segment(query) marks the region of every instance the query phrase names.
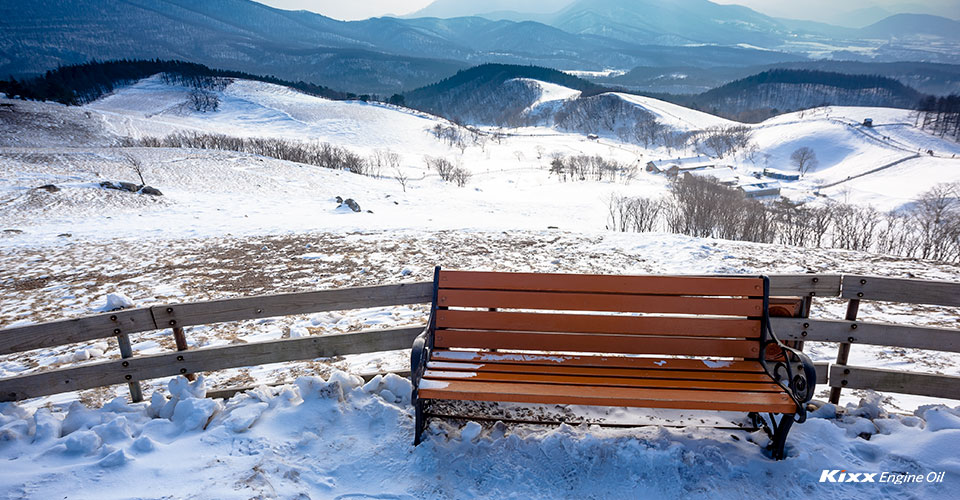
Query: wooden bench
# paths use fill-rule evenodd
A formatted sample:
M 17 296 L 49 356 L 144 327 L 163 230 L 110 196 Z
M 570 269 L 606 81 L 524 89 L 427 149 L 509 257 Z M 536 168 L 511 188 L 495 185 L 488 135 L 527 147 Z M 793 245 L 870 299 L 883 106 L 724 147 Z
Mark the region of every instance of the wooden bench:
M 783 458 L 786 437 L 794 421 L 805 421 L 805 405 L 813 396 L 816 374 L 808 356 L 779 342 L 769 327 L 769 280 L 765 277 L 624 276 L 449 271 L 435 270 L 433 303 L 429 325 L 415 341 L 410 355 L 416 420 L 414 445 L 419 444 L 427 419 L 425 407 L 430 400 L 448 400 L 738 411 L 749 413 L 755 424 L 769 432 L 773 458 Z

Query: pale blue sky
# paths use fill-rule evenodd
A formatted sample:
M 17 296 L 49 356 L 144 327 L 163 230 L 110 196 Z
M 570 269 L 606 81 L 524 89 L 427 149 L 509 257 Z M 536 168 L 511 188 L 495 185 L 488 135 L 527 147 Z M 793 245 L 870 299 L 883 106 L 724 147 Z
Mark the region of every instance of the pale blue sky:
M 760 0 L 712 0 L 717 3 L 744 5 L 771 16 L 824 21 L 833 21 L 838 15 L 862 8 L 877 6 L 896 12 L 932 13 L 960 20 L 960 1 L 955 0 Z M 338 19 L 353 20 L 392 14 L 401 15 L 413 12 L 430 4 L 434 0 L 356 0 L 352 1 L 334 0 L 258 0 L 265 4 L 284 9 L 295 10 L 308 10 Z M 477 10 L 482 12 L 483 0 L 462 0 L 466 3 L 474 3 L 482 7 Z M 517 10 L 521 10 L 522 3 L 518 2 Z

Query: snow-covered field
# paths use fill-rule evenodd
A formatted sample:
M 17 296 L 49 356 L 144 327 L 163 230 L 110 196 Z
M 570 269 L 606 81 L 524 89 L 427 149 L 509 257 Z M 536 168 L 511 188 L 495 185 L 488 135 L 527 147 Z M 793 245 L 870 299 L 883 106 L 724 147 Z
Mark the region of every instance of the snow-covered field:
M 0 327 L 80 316 L 102 308 L 107 294 L 120 293 L 140 306 L 258 294 L 429 280 L 434 265 L 465 269 L 614 273 L 863 273 L 960 281 L 957 266 L 884 256 L 652 234 L 620 234 L 604 231 L 610 194 L 658 196 L 668 188 L 665 177 L 644 172 L 630 182 L 561 182 L 547 173 L 551 153 L 598 155 L 640 165 L 668 154 L 604 137 L 597 141 L 547 128 L 514 129 L 506 138 L 458 150 L 439 141 L 428 131 L 443 120 L 393 106 L 322 100 L 263 83 L 235 82 L 222 93 L 220 111 L 197 114 L 184 105 L 188 91 L 149 79 L 81 108 L 13 101 L 17 115 L 0 117 Z M 408 383 L 392 376 L 361 387 L 350 374 L 406 369 L 407 353 L 400 351 L 206 373 L 206 388 L 279 383 L 223 402 L 202 398 L 204 389 L 176 379 L 144 383 L 151 404 L 129 405 L 113 398 L 126 394 L 121 386 L 0 405 L 0 498 L 248 498 L 649 497 L 739 498 L 758 495 L 947 498 L 960 480 L 960 411 L 924 406 L 939 403 L 959 408 L 958 402 L 847 390 L 841 403 L 852 407 L 843 419 L 814 418 L 792 431 L 787 461 L 776 463 L 762 455 L 763 434 L 707 429 L 486 426 L 462 422 L 434 423 L 426 444 L 414 450 Z M 817 150 L 821 166 L 800 181 L 784 183 L 786 196 L 807 200 L 819 184 L 838 182 L 928 148 L 936 152 L 823 190 L 829 195 L 886 209 L 896 207 L 938 182 L 960 179 L 960 147 L 911 128 L 908 113 L 897 110 L 834 107 L 781 116 L 754 127 L 759 156 L 734 161 L 742 174 L 765 167 L 787 169 L 790 153 L 804 144 Z M 118 137 L 161 136 L 178 130 L 326 142 L 366 155 L 388 149 L 401 156 L 401 170 L 411 178 L 404 189 L 390 171 L 374 178 L 240 153 L 183 149 L 115 147 Z M 191 348 L 424 323 L 426 305 L 286 317 L 186 329 Z M 115 342 L 102 341 L 0 357 L 0 378 L 120 357 Z M 908 349 L 855 346 L 851 364 L 960 375 L 957 355 Z M 818 484 L 821 470 L 947 472 L 943 484 Z M 960 328 L 956 309 L 863 303 L 861 318 Z M 724 120 L 651 99 L 625 96 L 681 130 L 723 124 Z M 425 168 L 424 156 L 447 157 L 474 174 L 465 188 L 446 183 Z M 145 181 L 165 194 L 152 197 L 99 188 L 103 180 L 137 182 L 133 161 L 141 163 Z M 174 343 L 169 330 L 132 337 L 138 355 L 169 351 Z M 840 319 L 845 307 L 840 300 L 817 299 L 815 315 Z M 835 346 L 807 343 L 814 360 L 833 360 Z M 545 86 L 544 104 L 575 95 L 562 88 Z M 362 212 L 339 209 L 335 197 L 356 199 Z M 854 125 L 868 115 L 878 124 L 870 131 Z M 617 410 L 629 419 L 655 415 Z M 878 418 L 878 405 L 896 416 Z M 56 184 L 57 193 L 36 188 Z M 830 405 L 817 415 L 830 418 Z

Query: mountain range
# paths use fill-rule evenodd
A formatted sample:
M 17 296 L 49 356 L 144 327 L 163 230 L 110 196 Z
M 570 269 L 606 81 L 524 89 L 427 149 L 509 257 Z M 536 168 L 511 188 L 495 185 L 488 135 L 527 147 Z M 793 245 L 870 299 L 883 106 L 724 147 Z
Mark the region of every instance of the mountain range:
M 960 63 L 960 22 L 933 16 L 894 16 L 860 30 L 824 25 L 798 27 L 736 5 L 720 5 L 704 0 L 659 1 L 655 0 L 538 0 L 527 5 L 531 18 L 518 20 L 465 17 L 375 18 L 347 23 L 305 11 L 284 11 L 246 0 L 37 0 L 0 3 L 0 76 L 29 76 L 66 64 L 121 58 L 154 58 L 187 60 L 223 69 L 273 75 L 359 93 L 391 94 L 429 84 L 470 66 L 488 62 L 546 66 L 564 70 L 601 70 L 684 65 L 698 67 L 745 67 L 807 60 L 811 57 L 869 61 L 905 60 Z M 458 14 L 450 2 L 436 3 L 422 13 L 438 15 Z M 510 6 L 499 0 L 484 5 L 494 11 Z M 567 4 L 551 15 L 546 13 L 560 4 Z

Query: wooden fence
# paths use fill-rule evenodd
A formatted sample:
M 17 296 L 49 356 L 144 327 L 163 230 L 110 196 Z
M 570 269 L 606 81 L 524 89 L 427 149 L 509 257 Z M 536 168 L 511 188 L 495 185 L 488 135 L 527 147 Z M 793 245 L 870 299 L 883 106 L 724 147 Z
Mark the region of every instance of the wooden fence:
M 73 319 L 0 330 L 0 356 L 20 352 L 113 337 L 118 341 L 122 359 L 112 360 L 0 379 L 0 401 L 11 401 L 118 384 L 128 383 L 133 401 L 143 400 L 138 381 L 239 367 L 408 348 L 424 326 L 375 330 L 186 350 L 183 327 L 318 312 L 430 303 L 432 296 L 432 282 L 412 283 L 240 298 L 130 309 Z M 884 345 L 960 353 L 960 330 L 857 321 L 858 306 L 863 300 L 951 306 L 960 306 L 960 283 L 853 275 L 771 275 L 771 296 L 804 298 L 801 318 L 772 318 L 773 329 L 782 340 L 830 342 L 841 344 L 836 364 L 817 363 L 818 383 L 832 387 L 831 400 L 836 403 L 842 388 L 858 388 L 956 399 L 960 399 L 960 377 L 924 374 L 847 365 L 852 344 Z M 179 351 L 134 357 L 129 334 L 171 328 L 177 341 Z M 809 318 L 814 298 L 841 298 L 849 301 L 844 321 Z

